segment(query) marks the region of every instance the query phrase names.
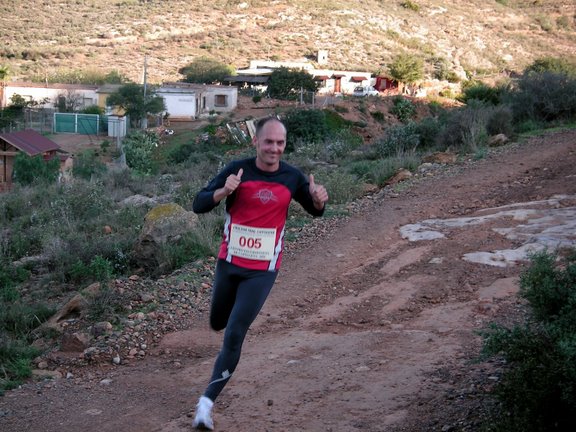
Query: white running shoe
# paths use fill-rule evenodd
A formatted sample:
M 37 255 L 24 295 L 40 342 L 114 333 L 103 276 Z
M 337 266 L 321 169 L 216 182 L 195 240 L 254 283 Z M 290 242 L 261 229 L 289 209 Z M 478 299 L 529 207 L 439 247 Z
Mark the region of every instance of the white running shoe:
M 214 428 L 211 411 L 214 403 L 212 400 L 205 396 L 201 396 L 196 406 L 196 412 L 195 417 L 193 423 L 193 427 L 200 430 L 208 430 L 212 431 Z

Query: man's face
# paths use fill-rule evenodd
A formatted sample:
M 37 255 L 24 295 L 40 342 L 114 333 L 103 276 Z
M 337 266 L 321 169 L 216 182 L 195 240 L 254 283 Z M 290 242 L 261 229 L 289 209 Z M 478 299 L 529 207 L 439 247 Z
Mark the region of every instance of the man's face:
M 263 127 L 258 135 L 254 139 L 254 144 L 256 148 L 256 164 L 258 168 L 267 171 L 276 171 L 279 167 L 280 160 L 286 146 L 286 130 L 281 122 L 273 120 L 269 120 Z

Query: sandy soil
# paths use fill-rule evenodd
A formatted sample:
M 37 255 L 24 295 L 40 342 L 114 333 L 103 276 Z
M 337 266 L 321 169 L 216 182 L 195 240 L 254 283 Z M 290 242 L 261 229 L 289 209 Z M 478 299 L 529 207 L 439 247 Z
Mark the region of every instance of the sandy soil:
M 484 395 L 498 378 L 502 366 L 497 362 L 474 362 L 481 344 L 477 331 L 492 321 L 513 320 L 525 307 L 517 295 L 519 275 L 527 261 L 510 261 L 502 251 L 517 250 L 537 236 L 507 235 L 505 230 L 529 224 L 535 217 L 530 211 L 517 218 L 501 211 L 508 209 L 537 209 L 544 212 L 563 209 L 572 215 L 576 204 L 576 130 L 553 133 L 496 150 L 483 160 L 459 163 L 439 174 L 404 187 L 386 189 L 366 200 L 353 216 L 302 240 L 297 249 L 287 257 L 275 288 L 247 338 L 240 365 L 215 406 L 216 431 L 386 431 L 475 431 L 486 406 Z M 186 330 L 167 334 L 145 359 L 125 365 L 99 364 L 74 377 L 24 385 L 0 398 L 0 421 L 2 432 L 29 431 L 178 432 L 191 430 L 191 413 L 196 400 L 206 384 L 222 335 L 209 331 L 205 311 L 189 322 Z M 402 235 L 409 224 L 433 225 L 444 237 L 427 240 L 412 240 Z M 486 264 L 463 259 L 476 251 L 496 254 L 500 265 Z M 576 243 L 576 233 L 570 227 L 561 241 Z M 464 216 L 483 223 L 451 223 Z

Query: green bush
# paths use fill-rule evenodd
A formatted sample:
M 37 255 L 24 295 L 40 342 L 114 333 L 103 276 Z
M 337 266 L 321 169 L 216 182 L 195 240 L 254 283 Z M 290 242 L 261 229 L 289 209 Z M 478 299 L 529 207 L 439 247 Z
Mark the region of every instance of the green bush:
M 557 255 L 541 252 L 531 256 L 531 265 L 522 275 L 520 281 L 520 295 L 529 302 L 530 312 L 526 322 L 511 329 L 495 325 L 483 332 L 484 340 L 483 354 L 488 357 L 502 355 L 508 365 L 494 392 L 502 404 L 498 417 L 489 430 L 534 432 L 565 431 L 576 430 L 576 291 L 576 252 L 572 252 L 560 262 Z
M 463 87 L 463 93 L 456 99 L 464 103 L 467 103 L 472 100 L 476 100 L 494 105 L 498 105 L 501 101 L 501 88 L 490 86 L 481 82 L 473 81 L 468 81 Z
M 392 114 L 396 115 L 399 120 L 404 123 L 408 122 L 415 116 L 416 112 L 416 107 L 412 101 L 402 96 L 396 96 L 393 100 L 393 106 L 390 111 Z
M 59 175 L 60 163 L 57 157 L 47 161 L 40 155 L 31 157 L 19 151 L 14 160 L 14 166 L 13 171 L 14 181 L 20 185 L 43 184 L 53 182 L 55 182 Z
M 158 136 L 154 133 L 137 130 L 126 136 L 122 144 L 126 158 L 126 162 L 129 167 L 142 174 L 152 174 L 158 169 L 153 156 L 159 144 Z
M 415 129 L 415 133 L 419 136 L 419 144 L 418 149 L 420 152 L 432 149 L 436 146 L 438 137 L 443 127 L 443 123 L 439 118 L 433 117 L 427 117 L 414 124 Z
M 414 123 L 409 123 L 405 125 L 397 125 L 392 127 L 387 130 L 385 136 L 378 140 L 374 144 L 374 148 L 378 156 L 382 158 L 395 157 L 401 157 L 415 154 L 420 144 L 420 138 L 417 127 Z
M 357 177 L 348 173 L 336 170 L 316 170 L 313 174 L 317 183 L 324 185 L 329 192 L 330 198 L 330 203 L 335 204 L 340 204 L 349 202 L 361 196 L 362 192 L 362 186 Z
M 450 148 L 456 151 L 467 152 L 475 152 L 481 147 L 486 145 L 488 137 L 487 125 L 493 109 L 491 106 L 476 100 L 470 100 L 467 106 L 455 110 L 447 114 L 445 120 L 446 124 L 439 135 L 437 142 L 441 143 L 446 148 Z
M 89 181 L 93 177 L 101 177 L 106 171 L 106 166 L 99 158 L 95 150 L 91 149 L 80 152 L 74 160 L 73 171 L 73 175 Z
M 545 57 L 537 59 L 524 70 L 524 74 L 537 74 L 550 73 L 564 75 L 569 77 L 576 78 L 576 62 L 564 58 Z
M 515 123 L 519 123 L 529 120 L 548 123 L 556 121 L 570 121 L 576 118 L 576 79 L 564 73 L 547 72 L 539 73 L 525 73 L 518 82 L 516 87 L 508 95 L 509 102 L 513 112 Z
M 0 329 L 0 396 L 2 396 L 6 390 L 14 389 L 25 379 L 31 376 L 32 369 L 31 364 L 32 360 L 39 354 L 39 350 L 31 346 L 20 340 L 15 341 L 2 337 L 2 332 Z M 0 312 L 0 320 L 2 313 Z
M 404 168 L 412 170 L 416 168 L 420 162 L 420 159 L 414 156 L 407 156 L 403 157 L 392 157 L 376 160 L 365 160 L 354 162 L 349 166 L 350 173 L 368 183 L 374 184 L 380 187 L 384 187 L 387 181 L 398 172 L 399 169 Z
M 486 126 L 487 132 L 490 136 L 500 134 L 504 134 L 509 137 L 513 136 L 514 132 L 513 113 L 510 107 L 501 105 L 493 108 L 489 115 Z
M 326 115 L 323 110 L 313 109 L 306 110 L 296 109 L 287 112 L 283 120 L 287 130 L 287 141 L 286 152 L 294 151 L 296 142 L 313 143 L 320 142 L 324 140 L 328 137 L 330 132 L 326 120 Z
M 413 2 L 409 0 L 407 1 L 401 2 L 400 6 L 401 5 L 404 8 L 417 12 L 420 10 L 420 6 L 414 2 Z

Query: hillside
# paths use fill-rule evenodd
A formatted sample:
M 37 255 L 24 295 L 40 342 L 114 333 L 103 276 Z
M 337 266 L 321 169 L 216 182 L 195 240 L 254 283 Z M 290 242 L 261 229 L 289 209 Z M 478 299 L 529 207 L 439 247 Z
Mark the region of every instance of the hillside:
M 191 2 L 180 0 L 31 0 L 24 2 L 1 2 L 0 7 L 0 32 L 3 43 L 0 49 L 0 66 L 9 68 L 11 79 L 48 77 L 62 71 L 79 70 L 117 71 L 136 81 L 141 81 L 145 55 L 148 63 L 148 80 L 153 83 L 181 78 L 177 70 L 199 56 L 208 56 L 238 68 L 247 67 L 249 59 L 315 60 L 318 50 L 328 50 L 328 68 L 357 69 L 373 72 L 384 71 L 394 55 L 403 52 L 417 53 L 425 59 L 430 69 L 437 60 L 445 60 L 449 68 L 460 74 L 487 74 L 505 71 L 519 71 L 536 58 L 546 55 L 573 56 L 576 43 L 576 5 L 573 1 L 537 0 L 463 1 L 421 0 L 409 1 L 347 0 L 316 1 L 202 0 Z

